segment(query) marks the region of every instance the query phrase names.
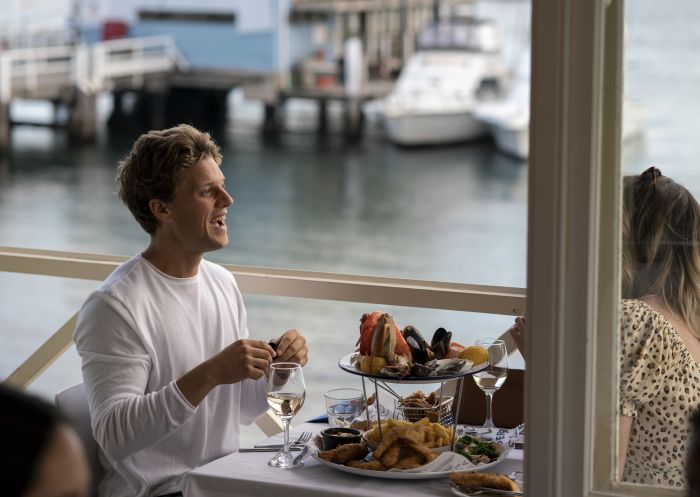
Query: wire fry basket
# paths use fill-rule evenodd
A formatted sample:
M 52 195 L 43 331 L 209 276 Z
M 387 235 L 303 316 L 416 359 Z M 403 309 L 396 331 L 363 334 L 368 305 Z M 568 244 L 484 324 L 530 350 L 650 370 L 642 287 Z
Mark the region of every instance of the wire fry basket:
M 416 422 L 427 417 L 430 422 L 438 423 L 446 427 L 454 426 L 454 419 L 452 413 L 453 396 L 446 396 L 435 405 L 425 405 L 409 401 L 405 404 L 403 400 L 395 399 L 394 418 L 401 419 L 412 422 Z

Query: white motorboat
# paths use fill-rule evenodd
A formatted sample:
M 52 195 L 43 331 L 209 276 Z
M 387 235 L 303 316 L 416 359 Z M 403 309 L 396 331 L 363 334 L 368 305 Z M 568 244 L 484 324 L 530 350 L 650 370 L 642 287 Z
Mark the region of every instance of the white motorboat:
M 523 160 L 529 156 L 529 128 L 530 110 L 529 106 L 530 92 L 530 60 L 529 52 L 522 57 L 504 98 L 479 104 L 475 112 L 475 117 L 487 126 L 498 149 L 507 154 Z
M 487 126 L 498 149 L 504 153 L 522 160 L 528 159 L 529 153 L 530 87 L 530 58 L 528 53 L 522 57 L 505 97 L 499 100 L 479 104 L 474 115 Z M 622 127 L 622 143 L 628 142 L 643 133 L 646 112 L 643 106 L 637 102 L 625 99 L 623 106 Z
M 505 73 L 500 62 L 499 54 L 500 44 L 495 27 L 488 21 L 466 19 L 459 22 L 444 23 L 428 27 L 419 37 L 417 50 L 404 67 L 393 90 L 382 103 L 381 108 L 386 131 L 391 141 L 400 145 L 430 145 L 472 140 L 484 136 L 487 131 L 486 126 L 474 117 L 473 111 L 478 101 L 497 91 Z

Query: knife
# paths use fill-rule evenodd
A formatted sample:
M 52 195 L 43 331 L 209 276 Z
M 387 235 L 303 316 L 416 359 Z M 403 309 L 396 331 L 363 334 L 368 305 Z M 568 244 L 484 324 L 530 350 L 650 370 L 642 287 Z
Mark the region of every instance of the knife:
M 240 448 L 238 452 L 244 453 L 245 452 L 279 452 L 281 447 L 273 447 L 263 448 L 257 447 L 259 448 Z M 299 446 L 291 446 L 289 451 L 299 451 L 303 448 Z
M 280 449 L 284 447 L 284 445 L 282 444 L 256 444 L 255 443 L 254 448 L 267 449 Z M 307 444 L 301 443 L 293 442 L 289 444 L 291 449 L 292 448 L 301 449 Z
M 308 452 L 310 447 L 311 446 L 307 445 L 302 449 L 301 453 L 296 456 L 293 460 L 292 464 L 293 466 L 299 464 L 304 458 Z

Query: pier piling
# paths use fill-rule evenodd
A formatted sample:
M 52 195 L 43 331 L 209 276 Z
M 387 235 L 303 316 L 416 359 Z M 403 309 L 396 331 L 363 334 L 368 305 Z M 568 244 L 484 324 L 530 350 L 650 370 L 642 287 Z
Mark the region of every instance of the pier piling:
M 75 97 L 70 110 L 68 125 L 69 136 L 73 139 L 80 141 L 90 141 L 95 139 L 97 126 L 96 99 L 96 94 L 84 92 L 80 89 L 76 89 Z
M 263 124 L 262 131 L 267 134 L 272 134 L 277 133 L 280 129 L 279 119 L 280 109 L 280 104 L 274 104 L 266 103 L 264 110 L 264 120 Z
M 10 130 L 10 122 L 9 103 L 0 103 L 0 152 L 4 151 L 9 146 Z

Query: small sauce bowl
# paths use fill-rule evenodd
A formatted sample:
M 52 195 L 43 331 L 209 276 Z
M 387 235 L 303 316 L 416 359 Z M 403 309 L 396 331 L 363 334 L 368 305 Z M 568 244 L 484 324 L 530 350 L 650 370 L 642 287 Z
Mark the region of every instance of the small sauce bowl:
M 332 428 L 327 428 L 321 432 L 322 440 L 323 450 L 330 450 L 335 448 L 340 445 L 351 443 L 359 443 L 361 439 L 361 431 L 352 428 L 336 427 Z

